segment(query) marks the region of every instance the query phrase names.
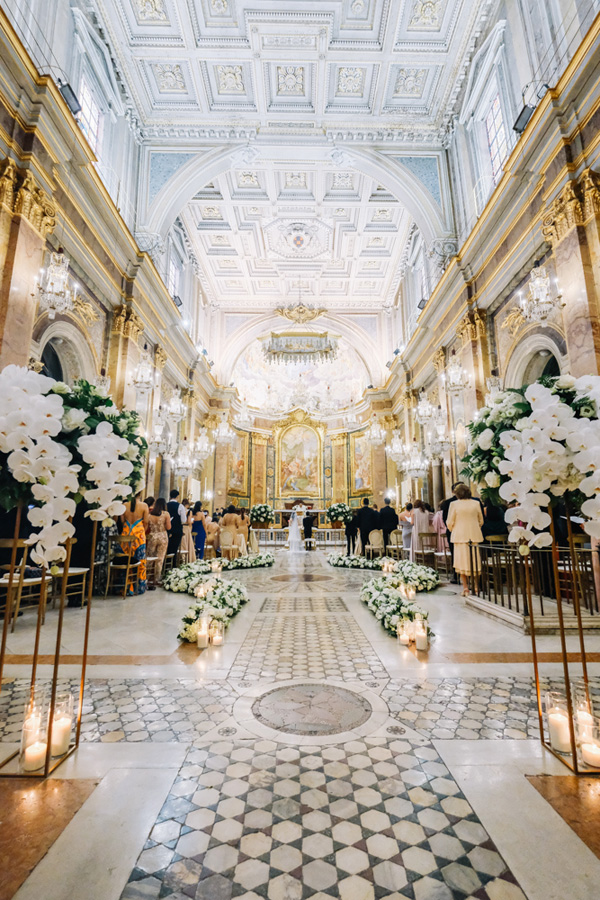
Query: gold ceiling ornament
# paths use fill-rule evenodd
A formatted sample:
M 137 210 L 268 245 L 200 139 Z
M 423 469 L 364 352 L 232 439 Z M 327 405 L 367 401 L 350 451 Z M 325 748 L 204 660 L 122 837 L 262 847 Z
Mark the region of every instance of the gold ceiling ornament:
M 157 370 L 162 371 L 164 368 L 168 357 L 166 352 L 160 345 L 156 345 L 154 351 L 154 365 Z
M 292 425 L 296 425 L 303 424 L 314 428 L 319 434 L 323 438 L 326 432 L 326 427 L 324 423 L 314 418 L 307 412 L 304 409 L 296 408 L 289 413 L 286 417 L 280 420 L 273 425 L 273 434 L 275 439 L 281 431 Z
M 77 315 L 88 327 L 98 321 L 99 316 L 93 304 L 85 300 L 78 294 L 76 294 L 73 299 L 73 313 Z
M 285 307 L 278 307 L 274 309 L 275 313 L 296 324 L 305 324 L 315 320 L 327 312 L 326 308 L 317 308 L 311 305 L 306 305 L 300 302 L 294 305 L 290 305 Z
M 432 360 L 434 369 L 439 376 L 444 371 L 446 362 L 446 356 L 444 347 L 439 347 L 435 352 Z
M 144 325 L 142 319 L 133 309 L 130 304 L 125 303 L 116 308 L 113 315 L 112 331 L 132 340 L 136 343 L 144 330 Z

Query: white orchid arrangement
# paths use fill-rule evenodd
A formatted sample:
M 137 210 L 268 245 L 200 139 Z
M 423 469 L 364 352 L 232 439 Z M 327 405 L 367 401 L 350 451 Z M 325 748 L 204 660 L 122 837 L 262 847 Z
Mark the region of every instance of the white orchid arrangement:
M 271 506 L 267 504 L 256 504 L 251 507 L 249 514 L 250 522 L 253 523 L 264 523 L 269 524 L 274 521 L 274 512 Z
M 249 599 L 246 589 L 239 581 L 233 580 L 223 581 L 217 578 L 200 576 L 192 591 L 199 601 L 192 605 L 182 619 L 182 625 L 178 636 L 180 640 L 193 642 L 197 640 L 198 623 L 201 617 L 208 617 L 213 621 L 220 621 L 227 627 L 231 619 Z
M 332 504 L 326 511 L 327 516 L 330 522 L 337 522 L 348 523 L 352 518 L 352 511 L 346 503 L 339 502 L 341 503 Z
M 547 510 L 561 498 L 567 500 L 571 508 L 581 512 L 587 518 L 583 528 L 591 536 L 600 538 L 600 421 L 597 414 L 600 404 L 600 376 L 562 376 L 555 379 L 543 379 L 523 389 L 501 392 L 491 407 L 481 410 L 479 420 L 470 426 L 473 449 L 464 461 L 463 474 L 482 485 L 481 494 L 498 504 L 502 501 L 518 504 L 507 510 L 506 521 L 516 526 L 510 531 L 509 540 L 520 545 L 520 552 L 526 556 L 533 547 L 549 547 L 553 538 L 547 531 L 552 521 Z
M 137 425 L 136 414 L 116 412 L 109 427 L 105 415 L 97 409 L 101 404 L 111 410 L 113 403 L 86 382 L 80 382 L 72 389 L 63 383 L 21 367 L 10 365 L 0 372 L 0 501 L 7 511 L 20 505 L 30 507 L 27 514 L 30 523 L 37 530 L 27 539 L 31 547 L 31 559 L 39 565 L 52 567 L 66 558 L 65 543 L 75 530 L 71 520 L 87 487 L 104 493 L 89 498 L 104 521 L 124 510 L 120 499 L 132 490 L 131 480 L 143 465 L 146 442 L 134 435 L 127 441 L 123 433 Z M 114 429 L 120 431 L 118 444 L 110 437 Z M 135 449 L 135 462 L 131 462 L 133 445 Z
M 428 623 L 429 612 L 405 598 L 404 587 L 407 583 L 403 576 L 394 576 L 376 578 L 366 583 L 361 590 L 361 599 L 374 614 L 386 630 L 395 635 L 399 622 L 403 619 L 414 621 L 418 613 L 427 625 L 427 629 L 430 634 L 432 632 Z
M 175 592 L 182 592 L 194 594 L 196 586 L 201 582 L 203 576 L 208 575 L 212 572 L 211 562 L 195 561 L 171 570 L 166 573 L 163 579 L 163 589 Z M 274 555 L 270 553 L 265 553 L 250 557 L 241 557 L 233 560 L 221 559 L 222 570 L 246 569 L 272 566 L 275 561 Z

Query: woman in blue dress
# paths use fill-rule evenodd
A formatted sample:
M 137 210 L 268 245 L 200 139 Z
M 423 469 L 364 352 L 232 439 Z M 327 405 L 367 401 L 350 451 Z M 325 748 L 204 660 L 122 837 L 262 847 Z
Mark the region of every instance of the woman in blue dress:
M 197 501 L 194 506 L 193 510 L 192 527 L 192 535 L 194 540 L 196 555 L 196 559 L 203 559 L 206 536 L 206 523 L 201 501 Z

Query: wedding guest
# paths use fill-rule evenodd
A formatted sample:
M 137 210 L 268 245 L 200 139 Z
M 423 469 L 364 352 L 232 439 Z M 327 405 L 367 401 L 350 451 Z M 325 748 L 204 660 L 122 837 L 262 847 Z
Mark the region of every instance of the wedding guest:
M 437 510 L 432 519 L 432 527 L 434 532 L 438 534 L 437 552 L 442 553 L 446 553 L 448 549 L 448 544 L 446 534 L 446 524 L 444 521 L 442 507 L 442 503 L 440 503 Z
M 405 509 L 399 514 L 399 523 L 402 529 L 403 549 L 410 551 L 412 538 L 412 516 L 413 504 L 409 502 L 405 504 Z
M 362 555 L 365 555 L 365 548 L 369 542 L 369 538 L 370 532 L 379 528 L 379 516 L 377 512 L 370 507 L 369 499 L 365 497 L 362 506 L 359 510 L 357 516 L 357 522 L 361 540 L 362 548 Z
M 384 544 L 387 547 L 389 539 L 389 535 L 398 527 L 399 519 L 395 509 L 391 506 L 391 502 L 390 498 L 385 498 L 383 507 L 379 514 L 380 526 L 383 532 Z
M 159 586 L 162 580 L 162 572 L 168 545 L 168 533 L 171 528 L 171 519 L 167 509 L 165 498 L 159 497 L 155 502 L 149 513 L 147 544 L 147 557 L 157 557 L 154 572 L 155 581 L 157 576 Z M 148 588 L 154 589 L 155 583 Z
M 186 515 L 186 520 L 182 530 L 182 537 L 180 545 L 180 552 L 186 562 L 194 562 L 196 559 L 194 540 L 192 536 L 192 512 L 190 508 L 190 502 L 186 497 L 182 502 Z
M 468 576 L 475 575 L 475 590 L 478 591 L 479 573 L 481 569 L 479 547 L 470 545 L 482 543 L 483 535 L 481 530 L 484 520 L 480 502 L 473 499 L 469 488 L 463 484 L 457 484 L 455 491 L 455 501 L 450 506 L 447 521 L 447 525 L 451 533 L 451 540 L 454 545 L 453 565 L 455 570 L 460 576 L 463 588 L 463 597 L 469 594 Z
M 247 552 L 250 522 L 246 509 L 240 509 L 238 526 L 238 538 L 240 542 L 241 551 L 244 556 Z
M 239 526 L 241 522 L 240 516 L 236 512 L 236 507 L 232 504 L 228 508 L 226 513 L 222 518 L 220 522 L 221 530 L 221 534 L 228 533 L 232 534 L 232 543 L 236 545 L 236 539 L 239 532 Z
M 153 496 L 149 496 L 145 498 L 143 502 L 148 506 L 149 510 L 153 507 L 155 502 L 155 498 Z
M 508 527 L 505 521 L 505 509 L 501 506 L 497 506 L 489 499 L 484 502 L 484 522 L 481 529 L 484 538 L 487 542 L 488 537 L 492 536 L 508 534 Z
M 350 556 L 354 554 L 356 538 L 358 534 L 358 518 L 357 520 L 358 510 L 352 510 L 352 518 L 345 524 L 345 533 L 347 544 L 347 555 Z
M 212 547 L 215 552 L 215 556 L 220 555 L 220 525 L 215 521 L 214 517 L 209 517 L 205 514 L 206 539 L 205 548 Z
M 203 559 L 204 555 L 204 550 L 206 538 L 206 522 L 205 515 L 202 509 L 202 501 L 197 501 L 194 506 L 193 510 L 192 533 L 194 539 L 196 555 L 197 559 Z
M 171 528 L 169 536 L 168 555 L 174 554 L 176 558 L 183 534 L 183 527 L 186 522 L 187 517 L 185 507 L 179 502 L 179 491 L 173 488 L 170 492 L 170 499 L 167 505 L 167 510 L 171 518 Z
M 138 573 L 138 594 L 146 593 L 147 585 L 146 556 L 146 535 L 149 519 L 149 509 L 145 502 L 140 500 L 139 494 L 133 495 L 125 512 L 119 518 L 122 525 L 122 536 L 133 535 L 133 542 L 123 546 L 123 553 L 132 557 L 132 561 L 139 562 Z M 133 595 L 133 586 L 129 585 L 127 593 Z
M 452 485 L 452 496 L 442 501 L 441 506 L 443 519 L 446 524 L 446 535 L 451 556 L 452 563 L 453 565 L 454 545 L 451 539 L 450 529 L 448 527 L 447 523 L 450 506 L 456 499 L 456 495 L 455 493 L 456 487 L 462 484 L 462 482 L 457 482 Z M 453 577 L 453 582 L 458 584 L 458 580 L 456 574 Z
M 415 500 L 411 515 L 412 529 L 411 550 L 410 559 L 414 561 L 416 553 L 422 552 L 422 543 L 421 534 L 426 533 L 430 533 L 432 530 L 430 518 L 430 514 L 425 508 L 425 504 L 419 499 Z

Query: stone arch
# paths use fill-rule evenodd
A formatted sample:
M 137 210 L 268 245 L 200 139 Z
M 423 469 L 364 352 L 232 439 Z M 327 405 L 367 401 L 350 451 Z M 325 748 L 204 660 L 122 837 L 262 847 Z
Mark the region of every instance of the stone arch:
M 518 341 L 509 356 L 505 372 L 504 383 L 506 388 L 518 388 L 539 378 L 547 361 L 552 356 L 556 359 L 561 375 L 569 371 L 569 363 L 565 339 L 557 329 L 547 327 L 542 330 L 536 330 L 531 332 Z
M 403 204 L 420 230 L 428 247 L 436 239 L 448 236 L 452 231 L 451 223 L 445 220 L 443 212 L 426 187 L 398 162 L 392 160 L 382 153 L 361 147 L 352 147 L 350 151 L 338 150 L 328 144 L 319 146 L 302 146 L 302 154 L 307 160 L 327 162 L 336 167 L 353 168 L 375 179 Z M 224 151 L 220 148 L 200 154 L 181 166 L 160 190 L 154 201 L 145 224 L 140 226 L 140 231 L 164 240 L 177 217 L 187 202 L 209 182 L 233 167 L 252 165 L 252 157 L 257 161 L 260 156 L 270 159 L 282 158 L 282 150 L 288 150 L 280 145 L 261 144 L 260 147 L 237 147 Z
M 66 319 L 58 319 L 50 322 L 44 317 L 39 322 L 33 335 L 38 347 L 38 356 L 40 360 L 46 346 L 51 345 L 58 357 L 62 367 L 64 380 L 70 385 L 79 378 L 91 380 L 96 376 L 99 368 L 99 362 L 95 350 L 83 332 L 78 328 L 76 324 Z

